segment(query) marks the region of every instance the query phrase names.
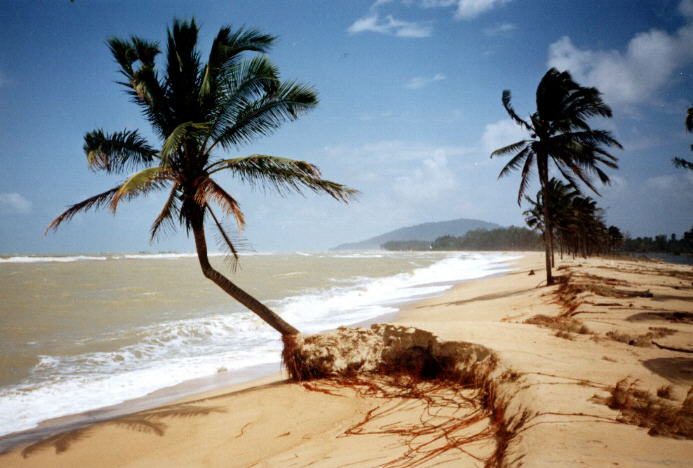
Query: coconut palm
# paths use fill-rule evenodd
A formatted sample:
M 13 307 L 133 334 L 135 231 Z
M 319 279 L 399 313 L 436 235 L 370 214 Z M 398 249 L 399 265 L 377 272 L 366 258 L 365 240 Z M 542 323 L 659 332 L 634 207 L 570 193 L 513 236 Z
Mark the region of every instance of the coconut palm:
M 205 276 L 284 335 L 297 333 L 296 329 L 212 267 L 208 258 L 205 230 L 205 221 L 215 227 L 236 259 L 237 251 L 220 218 L 225 215 L 235 219 L 239 231 L 244 227 L 244 215 L 238 201 L 212 177 L 225 171 L 240 181 L 275 189 L 280 193 L 310 191 L 325 193 L 345 203 L 355 191 L 332 181 L 322 179 L 318 167 L 307 162 L 260 154 L 227 159 L 218 154 L 273 132 L 284 122 L 293 120 L 316 105 L 319 99 L 311 88 L 294 82 L 281 82 L 278 71 L 262 53 L 267 52 L 276 38 L 250 29 L 233 30 L 229 27 L 221 28 L 213 41 L 206 65 L 197 47 L 199 29 L 194 19 L 190 21 L 175 20 L 167 35 L 164 70 L 157 69 L 156 59 L 161 52 L 158 44 L 133 36 L 128 39 L 110 38 L 108 45 L 124 79 L 120 83 L 139 107 L 161 141 L 158 148 L 147 142 L 138 130 L 126 130 L 109 133 L 99 129 L 87 133 L 83 140 L 89 169 L 117 174 L 138 170 L 113 188 L 71 206 L 51 223 L 47 229 L 54 229 L 81 211 L 108 206 L 114 213 L 122 201 L 165 189 L 169 192 L 163 207 L 151 226 L 150 236 L 152 241 L 165 230 L 181 226 L 193 234 L 200 266 Z M 259 52 L 251 58 L 245 55 Z
M 550 225 L 552 226 L 554 239 L 558 241 L 562 253 L 565 240 L 569 234 L 572 219 L 571 216 L 571 205 L 574 198 L 579 192 L 553 176 L 549 182 L 547 193 L 548 193 L 548 210 L 546 210 L 551 218 Z M 548 234 L 545 230 L 544 215 L 544 201 L 545 199 L 544 192 L 541 188 L 537 193 L 534 200 L 525 195 L 525 200 L 529 204 L 530 208 L 523 212 L 526 224 L 531 228 L 542 233 L 542 238 L 546 242 Z M 552 251 L 551 263 L 554 266 L 553 252 Z
M 592 129 L 587 122 L 588 117 L 612 117 L 611 109 L 602 101 L 600 93 L 596 88 L 583 87 L 575 82 L 567 71 L 561 72 L 552 67 L 541 79 L 536 92 L 536 111 L 529 116 L 529 120 L 524 120 L 516 113 L 511 104 L 511 94 L 509 90 L 503 90 L 502 103 L 510 118 L 529 133 L 529 137 L 494 151 L 490 156 L 512 155 L 511 159 L 500 172 L 499 178 L 504 177 L 514 170 L 521 169 L 521 180 L 517 199 L 520 204 L 529 182 L 532 171 L 536 168 L 542 190 L 548 191 L 550 164 L 574 187 L 578 189 L 577 178 L 598 194 L 592 182 L 592 176 L 596 175 L 602 183 L 609 183 L 609 178 L 600 166 L 616 168 L 617 158 L 605 150 L 608 146 L 622 147 L 608 131 Z M 551 269 L 551 253 L 553 249 L 552 227 L 548 204 L 544 204 L 547 237 L 545 245 L 547 284 L 554 284 Z
M 674 157 L 672 161 L 674 166 L 686 169 L 693 170 L 693 162 L 687 160 L 683 158 Z M 689 107 L 687 111 L 687 117 L 686 115 L 685 125 L 687 132 L 693 132 L 693 107 Z M 693 145 L 691 145 L 691 149 L 693 152 Z

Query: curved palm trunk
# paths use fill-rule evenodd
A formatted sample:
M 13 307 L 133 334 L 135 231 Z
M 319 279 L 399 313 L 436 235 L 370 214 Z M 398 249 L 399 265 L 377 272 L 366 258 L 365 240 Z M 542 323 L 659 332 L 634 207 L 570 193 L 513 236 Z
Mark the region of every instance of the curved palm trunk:
M 206 241 L 203 226 L 199 223 L 193 223 L 193 231 L 198 259 L 204 276 L 212 281 L 228 294 L 256 314 L 276 330 L 283 335 L 292 335 L 297 334 L 300 332 L 285 321 L 270 309 L 253 297 L 233 283 L 212 267 L 208 259 Z
M 554 282 L 552 272 L 553 235 L 552 230 L 552 225 L 549 212 L 549 196 L 548 161 L 544 158 L 539 157 L 538 160 L 540 182 L 542 187 L 543 197 L 543 209 L 545 238 L 545 257 L 546 269 L 547 285 L 552 285 Z

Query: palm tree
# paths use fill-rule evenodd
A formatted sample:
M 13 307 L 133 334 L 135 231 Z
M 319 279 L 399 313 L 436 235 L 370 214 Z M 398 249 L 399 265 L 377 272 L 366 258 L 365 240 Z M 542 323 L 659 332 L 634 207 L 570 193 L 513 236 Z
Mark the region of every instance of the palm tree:
M 221 28 L 213 41 L 206 65 L 202 63 L 197 43 L 199 29 L 193 18 L 189 21 L 174 20 L 172 28 L 168 29 L 164 70 L 160 73 L 155 63 L 160 51 L 158 44 L 133 36 L 126 40 L 111 37 L 107 43 L 124 79 L 120 83 L 139 107 L 161 141 L 158 149 L 146 141 L 137 129 L 107 133 L 99 129 L 87 133 L 83 139 L 89 169 L 117 174 L 138 170 L 115 187 L 71 206 L 54 220 L 47 229 L 54 229 L 81 211 L 108 206 L 114 213 L 121 201 L 165 189 L 169 190 L 166 202 L 151 226 L 151 241 L 166 229 L 184 226 L 188 234 L 192 232 L 202 273 L 232 297 L 254 312 L 283 335 L 299 333 L 295 328 L 213 268 L 209 262 L 205 234 L 205 221 L 209 221 L 218 230 L 233 256 L 238 260 L 237 250 L 212 205 L 235 220 L 239 231 L 244 227 L 244 215 L 237 201 L 212 176 L 225 170 L 240 181 L 275 189 L 280 193 L 308 190 L 325 193 L 345 203 L 356 191 L 331 181 L 322 179 L 318 167 L 307 162 L 260 154 L 228 159 L 217 156 L 221 150 L 230 150 L 257 137 L 270 134 L 284 122 L 293 120 L 316 105 L 319 99 L 311 88 L 294 82 L 281 82 L 277 69 L 262 53 L 267 52 L 276 38 L 248 29 Z M 251 58 L 244 58 L 247 51 L 261 53 Z
M 504 89 L 502 96 L 503 106 L 513 121 L 529 132 L 529 138 L 517 142 L 492 152 L 491 157 L 512 154 L 512 158 L 500 172 L 499 178 L 504 177 L 514 170 L 521 168 L 521 180 L 517 200 L 520 205 L 535 165 L 544 197 L 548 199 L 549 174 L 551 161 L 558 171 L 573 187 L 578 188 L 576 177 L 598 194 L 590 178 L 596 174 L 602 183 L 609 183 L 609 178 L 599 165 L 615 168 L 617 159 L 604 148 L 611 146 L 622 148 L 619 142 L 614 139 L 608 131 L 592 129 L 585 119 L 596 116 L 611 117 L 611 109 L 602 101 L 600 93 L 596 88 L 583 87 L 575 82 L 567 71 L 561 72 L 552 67 L 542 78 L 536 92 L 536 111 L 530 115 L 528 121 L 519 117 L 511 105 L 511 92 Z M 553 236 L 548 204 L 544 204 L 544 218 L 547 224 L 545 228 L 548 235 L 545 246 L 547 285 L 554 284 L 551 269 L 551 253 L 553 249 Z
M 687 160 L 682 158 L 674 157 L 672 162 L 676 167 L 693 170 L 693 162 Z M 687 117 L 686 115 L 685 125 L 687 132 L 693 132 L 693 107 L 689 107 L 687 111 Z M 693 145 L 691 145 L 691 149 L 693 152 Z
M 570 231 L 571 215 L 571 205 L 574 198 L 579 192 L 556 178 L 552 177 L 549 182 L 548 189 L 548 204 L 547 211 L 551 219 L 550 224 L 554 230 L 553 235 L 560 245 L 561 259 L 566 238 L 569 236 Z M 545 229 L 544 216 L 545 216 L 544 205 L 545 196 L 544 191 L 541 189 L 537 192 L 535 200 L 525 195 L 525 199 L 531 208 L 523 212 L 526 224 L 532 229 L 542 232 L 542 238 L 546 244 L 548 234 Z M 552 267 L 555 264 L 552 251 L 551 262 Z

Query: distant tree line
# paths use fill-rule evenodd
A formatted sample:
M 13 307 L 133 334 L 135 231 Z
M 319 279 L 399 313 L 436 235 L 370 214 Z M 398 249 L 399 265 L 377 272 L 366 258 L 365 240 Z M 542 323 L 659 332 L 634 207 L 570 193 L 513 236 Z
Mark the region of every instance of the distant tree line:
M 631 238 L 627 236 L 623 239 L 622 245 L 620 246 L 622 251 L 632 253 L 643 253 L 654 252 L 669 253 L 674 255 L 683 254 L 693 254 L 693 226 L 691 229 L 683 234 L 682 238 L 678 238 L 676 234 L 667 235 L 663 234 L 652 237 L 641 237 Z
M 439 237 L 432 242 L 416 241 L 389 241 L 381 246 L 387 250 L 432 250 L 436 251 L 459 250 L 541 250 L 543 246 L 541 236 L 527 228 L 511 226 L 511 227 L 488 230 L 484 229 L 472 230 L 460 237 L 448 235 Z

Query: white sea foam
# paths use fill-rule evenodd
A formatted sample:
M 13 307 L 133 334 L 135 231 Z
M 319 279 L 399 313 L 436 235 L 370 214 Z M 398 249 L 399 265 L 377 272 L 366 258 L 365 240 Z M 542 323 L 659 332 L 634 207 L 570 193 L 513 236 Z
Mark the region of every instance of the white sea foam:
M 137 342 L 112 351 L 55 356 L 41 355 L 29 378 L 18 384 L 0 388 L 0 435 L 31 428 L 43 420 L 114 404 L 145 395 L 155 390 L 191 379 L 215 374 L 220 367 L 241 375 L 253 366 L 278 363 L 281 344 L 276 333 L 249 311 L 227 314 L 215 314 L 199 318 L 169 321 L 122 332 Z M 336 283 L 327 281 L 325 287 L 269 302 L 282 316 L 305 332 L 314 332 L 373 319 L 384 314 L 396 311 L 396 305 L 415 297 L 440 293 L 457 281 L 481 277 L 507 270 L 506 262 L 518 257 L 500 254 L 461 254 L 454 254 L 428 266 L 386 277 L 356 277 Z
M 109 259 L 105 256 L 91 256 L 79 255 L 77 256 L 24 256 L 2 257 L 0 259 L 0 263 L 29 263 L 52 262 L 59 262 L 63 263 L 65 262 L 88 261 L 101 261 Z
M 197 258 L 197 253 L 153 253 L 151 254 L 128 254 L 106 255 L 87 255 L 65 256 L 33 256 L 35 255 L 26 256 L 0 257 L 0 263 L 36 263 L 57 262 L 61 263 L 85 261 L 122 260 L 144 260 L 169 259 L 173 260 L 183 258 Z M 212 252 L 208 254 L 211 257 L 220 257 L 228 255 L 220 252 Z

